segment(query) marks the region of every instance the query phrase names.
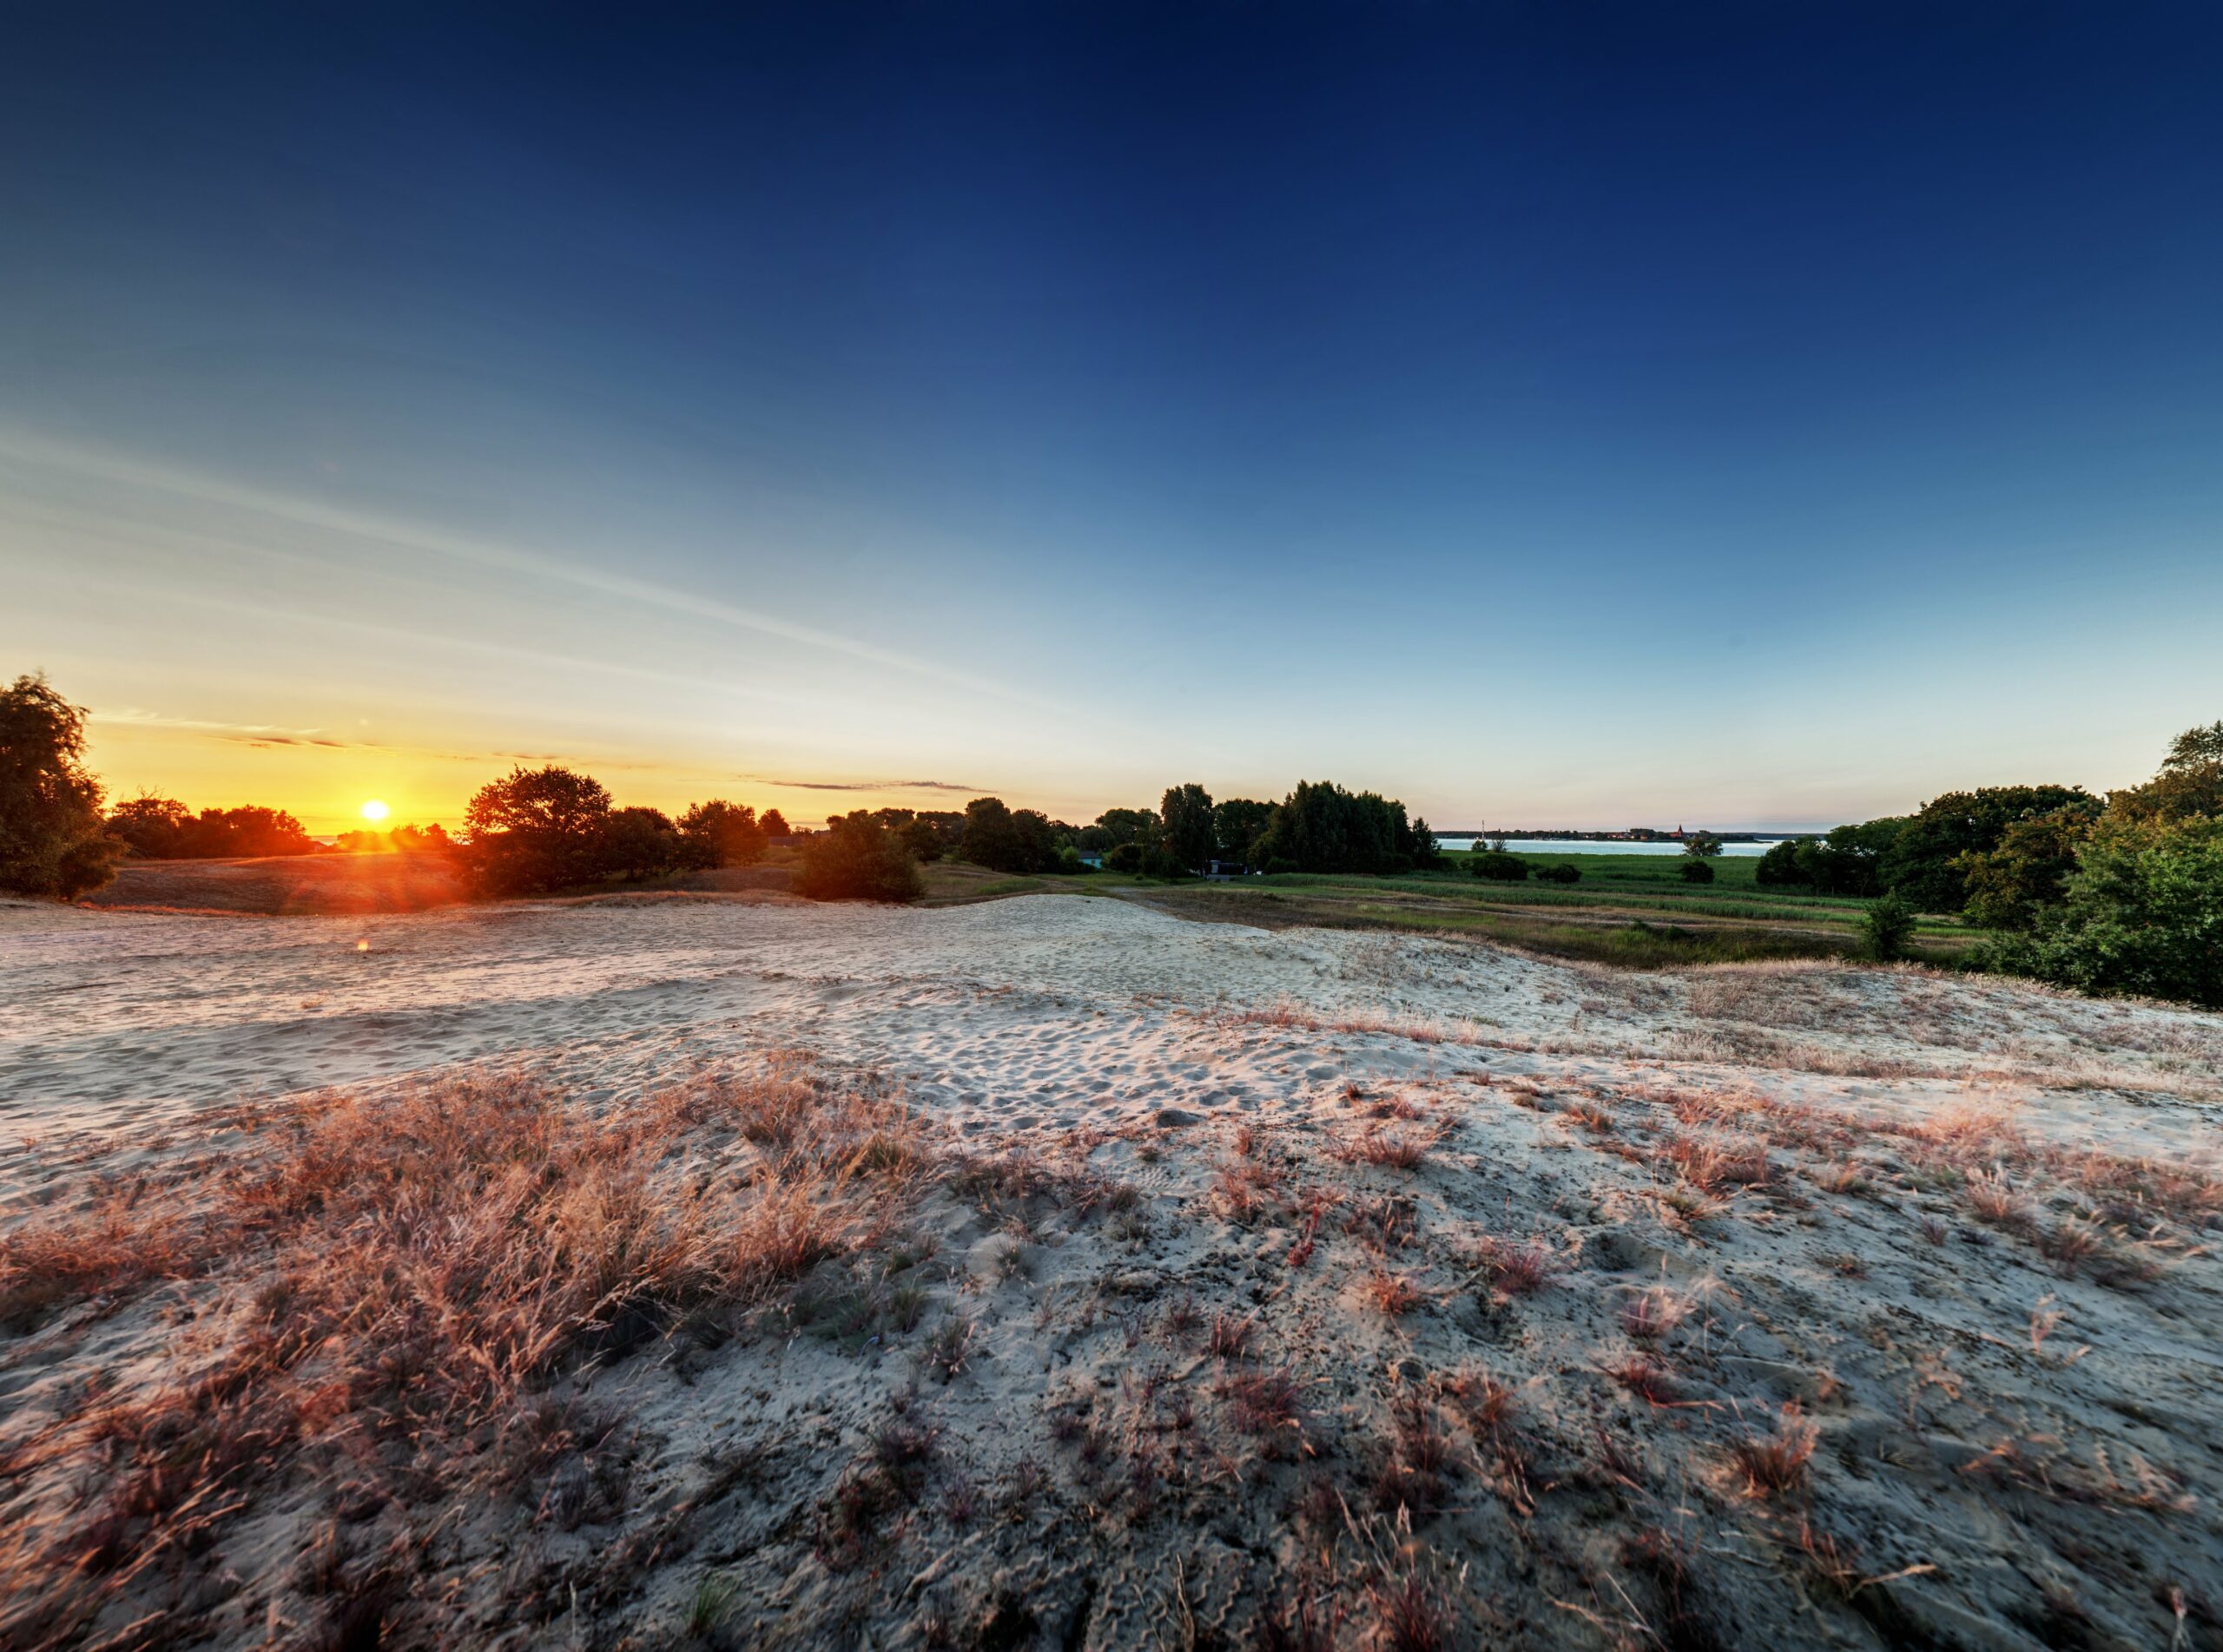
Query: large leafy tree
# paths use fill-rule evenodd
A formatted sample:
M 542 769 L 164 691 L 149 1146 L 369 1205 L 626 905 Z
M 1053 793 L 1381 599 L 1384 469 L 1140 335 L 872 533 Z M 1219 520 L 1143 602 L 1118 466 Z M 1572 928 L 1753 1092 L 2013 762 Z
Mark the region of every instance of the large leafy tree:
M 1220 851 L 1226 859 L 1251 859 L 1253 847 L 1270 826 L 1275 806 L 1269 802 L 1246 799 L 1225 799 L 1214 805 L 1214 826 Z
M 178 800 L 144 793 L 117 806 L 108 819 L 108 831 L 128 845 L 131 852 L 150 859 L 178 858 L 193 816 L 187 806 Z
M 1965 912 L 1971 920 L 1989 927 L 2024 931 L 2033 927 L 2047 908 L 2060 902 L 2067 882 L 2076 868 L 2080 852 L 2101 813 L 2095 802 L 2065 806 L 2009 824 L 1995 848 L 1962 856 L 1960 865 L 1968 892 Z
M 40 676 L 24 675 L 0 693 L 0 892 L 71 898 L 109 880 L 123 845 L 106 833 L 101 808 L 102 787 L 82 765 L 84 709 L 67 701 Z
M 1059 846 L 1055 826 L 1042 813 L 1031 810 L 1013 811 L 999 799 L 990 797 L 974 800 L 967 805 L 960 851 L 964 859 L 1008 874 L 1026 874 L 1056 870 Z
M 2187 820 L 2200 818 L 2223 818 L 2223 720 L 2208 726 L 2190 728 L 2175 738 L 2155 778 L 2139 787 L 2110 793 L 2108 807 L 2111 818 L 2135 820 Z
M 689 864 L 709 867 L 754 864 L 762 859 L 766 852 L 765 834 L 752 806 L 716 800 L 691 806 L 676 825 L 683 843 L 683 856 Z
M 1275 810 L 1255 856 L 1262 862 L 1285 861 L 1305 872 L 1384 872 L 1405 870 L 1434 859 L 1434 834 L 1408 820 L 1403 803 L 1370 793 L 1352 794 L 1332 782 L 1301 782 Z
M 1905 897 L 1921 912 L 1958 912 L 1969 895 L 1965 857 L 1993 851 L 2013 824 L 2071 806 L 2096 804 L 2098 800 L 2081 787 L 2042 785 L 1991 787 L 1944 794 L 1929 802 L 1900 829 L 1881 859 L 1883 886 Z
M 1188 783 L 1166 789 L 1160 804 L 1159 817 L 1163 823 L 1163 846 L 1178 867 L 1187 872 L 1204 872 L 1215 854 L 1217 840 L 1212 799 L 1200 784 Z
M 467 876 L 482 892 L 505 895 L 540 892 L 594 880 L 603 871 L 603 830 L 610 813 L 610 795 L 597 780 L 559 766 L 529 771 L 521 767 L 479 789 L 466 807 L 464 822 L 468 836 L 457 852 Z

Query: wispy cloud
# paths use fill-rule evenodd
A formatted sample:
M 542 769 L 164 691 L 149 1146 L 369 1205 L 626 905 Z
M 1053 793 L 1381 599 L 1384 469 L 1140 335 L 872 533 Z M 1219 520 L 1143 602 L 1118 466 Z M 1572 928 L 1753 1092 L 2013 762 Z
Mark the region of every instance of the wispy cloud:
M 310 746 L 338 749 L 376 748 L 373 742 L 344 740 L 328 736 L 321 729 L 300 729 L 269 725 L 246 725 L 211 720 L 178 717 L 134 708 L 92 712 L 92 721 L 196 732 L 218 739 L 260 746 Z
M 930 780 L 894 780 L 836 781 L 802 780 L 762 775 L 745 775 L 738 778 L 754 783 L 791 789 L 841 792 L 931 791 L 980 794 L 986 789 L 973 784 Z
M 908 653 L 707 596 L 617 573 L 533 554 L 510 546 L 292 497 L 244 488 L 222 480 L 57 442 L 23 431 L 0 430 L 0 457 L 261 517 L 273 521 L 521 575 L 768 635 L 1007 701 L 1038 706 L 1046 704 L 1039 688 L 1022 688 Z

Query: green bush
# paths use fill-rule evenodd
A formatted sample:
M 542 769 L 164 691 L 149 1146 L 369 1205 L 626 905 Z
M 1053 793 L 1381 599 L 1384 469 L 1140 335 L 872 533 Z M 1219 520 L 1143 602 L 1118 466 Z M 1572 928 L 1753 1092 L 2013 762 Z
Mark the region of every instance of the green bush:
M 1570 885 L 1580 881 L 1582 874 L 1580 867 L 1572 863 L 1562 863 L 1557 865 L 1540 869 L 1535 874 L 1539 879 Z
M 834 824 L 805 846 L 795 884 L 795 892 L 815 901 L 854 899 L 908 903 L 923 894 L 923 881 L 903 835 L 887 830 L 870 816 L 861 812 Z
M 100 783 L 82 766 L 84 710 L 66 701 L 40 676 L 23 676 L 0 693 L 0 892 L 70 899 L 108 881 L 124 844 L 104 831 Z
M 2223 1009 L 2223 819 L 2197 817 L 2179 822 L 2152 819 L 2113 820 L 2103 824 L 2083 846 L 2076 869 L 2067 879 L 2061 905 L 2045 912 L 2032 935 L 2001 937 L 1977 948 L 1972 959 L 1980 968 L 2032 977 L 2103 995 L 2131 994 L 2180 1000 Z
M 1916 908 L 1908 898 L 1895 891 L 1877 898 L 1867 909 L 1863 918 L 1863 933 L 1871 955 L 1886 962 L 1902 957 L 1915 929 Z
M 1679 867 L 1679 873 L 1684 881 L 1693 884 L 1712 884 L 1716 879 L 1715 870 L 1710 861 L 1703 859 L 1685 858 L 1680 861 Z
M 1531 875 L 1532 869 L 1527 861 L 1514 854 L 1498 851 L 1487 851 L 1474 855 L 1468 865 L 1470 873 L 1477 878 L 1504 882 L 1524 880 Z
M 1297 862 L 1284 857 L 1271 857 L 1264 859 L 1262 870 L 1267 875 L 1279 875 L 1295 873 L 1301 870 Z
M 1143 845 L 1134 842 L 1117 844 L 1104 854 L 1103 865 L 1108 871 L 1130 874 L 1139 873 L 1143 869 L 1145 852 Z

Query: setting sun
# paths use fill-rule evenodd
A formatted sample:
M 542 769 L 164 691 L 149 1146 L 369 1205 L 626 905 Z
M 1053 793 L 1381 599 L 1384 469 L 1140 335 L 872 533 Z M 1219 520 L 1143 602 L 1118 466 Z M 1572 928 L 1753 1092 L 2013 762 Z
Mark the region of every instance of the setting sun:
M 388 817 L 390 811 L 387 804 L 379 800 L 372 800 L 362 803 L 360 812 L 364 819 L 375 822 L 383 820 Z

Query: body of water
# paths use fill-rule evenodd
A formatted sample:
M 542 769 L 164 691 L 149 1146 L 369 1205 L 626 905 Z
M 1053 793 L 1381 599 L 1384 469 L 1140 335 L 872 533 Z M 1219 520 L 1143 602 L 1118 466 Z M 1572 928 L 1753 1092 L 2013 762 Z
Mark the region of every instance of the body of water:
M 1507 851 L 1525 854 L 1567 854 L 1602 853 L 1680 856 L 1685 852 L 1681 843 L 1668 841 L 1616 841 L 1582 839 L 1507 839 Z M 1723 846 L 1725 856 L 1756 856 L 1765 853 L 1772 843 L 1732 842 Z M 1440 837 L 1439 845 L 1446 850 L 1466 851 L 1474 847 L 1476 839 L 1461 837 Z

